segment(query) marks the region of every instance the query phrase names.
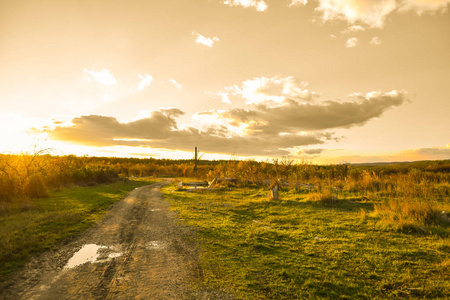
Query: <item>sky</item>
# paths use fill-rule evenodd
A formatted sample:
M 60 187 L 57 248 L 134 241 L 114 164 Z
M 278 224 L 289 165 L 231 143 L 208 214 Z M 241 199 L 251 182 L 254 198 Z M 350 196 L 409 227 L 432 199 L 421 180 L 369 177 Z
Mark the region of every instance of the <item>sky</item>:
M 196 146 L 205 159 L 266 159 L 285 158 L 320 164 L 450 159 L 450 0 L 145 0 L 110 1 L 94 0 L 0 0 L 0 153 L 31 153 L 37 149 L 48 149 L 54 155 L 78 155 L 191 159 Z

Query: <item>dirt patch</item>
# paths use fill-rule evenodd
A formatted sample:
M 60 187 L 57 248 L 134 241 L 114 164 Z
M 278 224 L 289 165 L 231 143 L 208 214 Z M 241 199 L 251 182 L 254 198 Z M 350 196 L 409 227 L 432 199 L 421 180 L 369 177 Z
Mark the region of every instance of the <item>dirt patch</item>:
M 175 299 L 183 299 L 192 298 L 195 293 L 190 288 L 190 284 L 198 275 L 198 253 L 195 241 L 195 234 L 193 230 L 179 224 L 160 193 L 160 189 L 166 182 L 135 189 L 124 199 L 116 204 L 95 227 L 89 230 L 79 238 L 54 251 L 48 252 L 34 259 L 22 270 L 16 273 L 5 289 L 0 294 L 0 299 Z

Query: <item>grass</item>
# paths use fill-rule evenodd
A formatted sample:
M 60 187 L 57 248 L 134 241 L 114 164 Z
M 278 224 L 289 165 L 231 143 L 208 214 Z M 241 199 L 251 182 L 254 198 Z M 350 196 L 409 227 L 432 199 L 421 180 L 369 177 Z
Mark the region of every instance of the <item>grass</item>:
M 269 190 L 244 188 L 230 190 L 186 192 L 177 190 L 175 185 L 163 187 L 163 192 L 170 201 L 171 209 L 178 212 L 179 218 L 189 225 L 197 228 L 199 243 L 201 250 L 201 269 L 196 287 L 200 290 L 216 289 L 240 299 L 379 299 L 424 298 L 447 299 L 450 295 L 450 245 L 448 224 L 432 224 L 440 229 L 439 234 L 413 233 L 379 225 L 383 220 L 372 211 L 378 203 L 369 197 L 348 200 L 344 197 L 330 197 L 326 192 L 323 196 L 291 191 L 281 191 L 281 201 L 268 201 Z
M 52 248 L 59 243 L 67 240 L 81 233 L 98 221 L 114 203 L 124 197 L 128 192 L 137 187 L 153 183 L 148 179 L 136 179 L 125 182 L 121 181 L 111 184 L 100 185 L 92 187 L 76 187 L 50 192 L 50 197 L 37 199 L 20 204 L 13 203 L 2 211 L 0 218 L 0 282 L 4 281 L 8 275 L 25 264 L 31 256 Z

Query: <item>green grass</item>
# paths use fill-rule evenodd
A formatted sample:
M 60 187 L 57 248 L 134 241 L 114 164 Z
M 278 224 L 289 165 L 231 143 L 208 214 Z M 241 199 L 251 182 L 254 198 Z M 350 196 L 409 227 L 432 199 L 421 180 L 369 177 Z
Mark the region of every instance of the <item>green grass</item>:
M 90 227 L 104 215 L 111 205 L 122 198 L 134 188 L 156 182 L 146 178 L 131 180 L 127 182 L 119 182 L 91 187 L 75 187 L 51 192 L 50 198 L 34 199 L 26 205 L 11 205 L 10 209 L 4 210 L 0 216 L 0 282 L 4 281 L 10 273 L 24 265 L 32 255 L 36 255 L 52 248 L 60 242 L 65 241 L 81 233 Z
M 268 201 L 268 190 L 244 189 L 190 192 L 178 191 L 175 185 L 163 188 L 166 198 L 170 200 L 172 210 L 177 211 L 181 220 L 197 229 L 201 254 L 200 262 L 201 270 L 196 288 L 200 290 L 213 288 L 231 294 L 238 299 L 349 299 L 446 298 L 450 297 L 450 243 L 448 226 L 440 227 L 440 234 L 419 234 L 390 229 L 379 225 L 380 219 L 370 214 L 376 204 L 370 200 L 352 199 L 354 200 L 339 199 L 331 204 L 318 201 L 308 200 L 308 194 L 297 194 L 293 192 L 282 192 L 278 202 Z

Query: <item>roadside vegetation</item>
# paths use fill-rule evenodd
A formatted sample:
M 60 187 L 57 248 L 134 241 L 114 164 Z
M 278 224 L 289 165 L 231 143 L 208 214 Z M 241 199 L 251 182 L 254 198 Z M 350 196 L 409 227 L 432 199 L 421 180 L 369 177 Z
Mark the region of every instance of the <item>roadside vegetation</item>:
M 148 179 L 123 181 L 88 187 L 81 187 L 63 188 L 59 190 L 50 190 L 45 198 L 37 198 L 32 200 L 24 201 L 18 205 L 11 203 L 0 213 L 0 282 L 4 283 L 8 275 L 22 266 L 28 261 L 30 257 L 51 249 L 59 243 L 78 235 L 98 221 L 114 203 L 122 198 L 132 189 L 155 182 Z
M 279 201 L 268 200 L 268 189 L 255 187 L 223 188 L 209 190 L 183 191 L 173 185 L 163 188 L 163 192 L 181 221 L 197 229 L 201 257 L 198 278 L 194 288 L 200 292 L 212 289 L 219 290 L 222 294 L 238 299 L 375 299 L 424 298 L 447 299 L 450 295 L 450 253 L 449 224 L 443 222 L 431 223 L 422 230 L 400 230 L 396 221 L 386 219 L 379 207 L 384 200 L 341 195 L 337 199 L 327 196 L 310 196 L 316 192 L 288 189 L 281 192 Z
M 278 161 L 270 163 L 244 162 L 227 162 L 216 166 L 204 179 L 220 177 L 237 178 L 237 184 L 224 180 L 211 189 L 182 189 L 175 185 L 164 187 L 163 192 L 182 222 L 197 228 L 201 257 L 196 288 L 201 292 L 212 287 L 238 299 L 379 299 L 420 298 L 446 299 L 450 297 L 450 161 L 426 162 L 377 166 L 353 166 L 349 165 L 319 166 Z M 280 201 L 271 200 L 270 189 L 276 182 L 280 187 Z
M 326 298 L 391 299 L 409 297 L 447 299 L 450 295 L 450 160 L 376 165 L 334 165 L 322 166 L 300 163 L 285 159 L 262 162 L 250 161 L 199 161 L 196 173 L 193 160 L 170 160 L 60 156 L 38 153 L 31 155 L 0 155 L 0 282 L 26 262 L 29 257 L 51 248 L 63 241 L 80 233 L 102 217 L 112 204 L 133 188 L 151 183 L 139 177 L 147 176 L 184 178 L 183 181 L 204 181 L 215 182 L 212 188 L 202 189 L 181 188 L 174 183 L 162 189 L 181 222 L 197 228 L 201 256 L 196 287 L 200 292 L 211 288 L 240 299 L 308 299 Z M 279 187 L 279 200 L 271 199 L 271 188 Z
M 49 196 L 49 190 L 75 186 L 91 186 L 115 182 L 121 178 L 150 176 L 169 177 L 194 175 L 194 166 L 192 162 L 186 161 L 146 159 L 120 158 L 78 157 L 72 155 L 66 156 L 52 156 L 43 151 L 39 151 L 33 154 L 10 155 L 0 154 L 0 213 L 14 202 L 16 206 L 32 199 L 45 197 Z M 204 169 L 210 166 L 199 165 L 199 174 L 205 173 Z

